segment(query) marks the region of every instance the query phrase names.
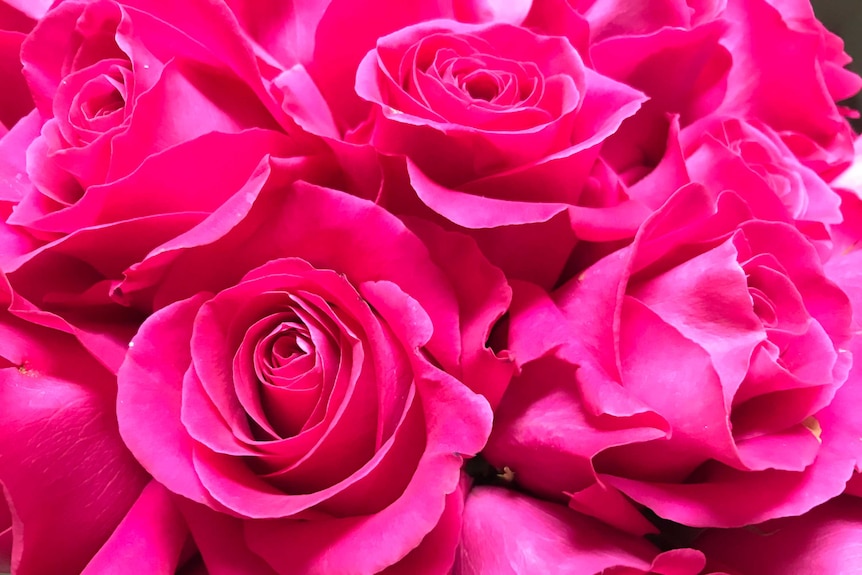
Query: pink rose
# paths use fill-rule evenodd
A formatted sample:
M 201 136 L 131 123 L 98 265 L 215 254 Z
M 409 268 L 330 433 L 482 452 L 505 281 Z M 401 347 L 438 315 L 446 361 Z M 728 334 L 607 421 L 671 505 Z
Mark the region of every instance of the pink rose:
M 848 379 L 851 308 L 848 296 L 826 277 L 816 248 L 791 224 L 753 219 L 750 208 L 732 191 L 713 196 L 695 184 L 682 188 L 646 222 L 632 245 L 609 255 L 548 296 L 530 284 L 516 284 L 509 344 L 523 371 L 511 384 L 498 410 L 486 456 L 496 467 L 509 466 L 522 486 L 546 497 L 570 496 L 570 505 L 636 532 L 650 529 L 620 493 L 666 518 L 691 526 L 738 526 L 801 513 L 841 493 L 858 456 L 859 421 L 844 404 L 857 393 L 859 377 Z
M 852 131 L 844 116 L 849 113 L 835 103 L 857 93 L 862 83 L 857 75 L 843 68 L 850 61 L 840 40 L 818 23 L 807 0 L 739 0 L 700 2 L 690 5 L 673 2 L 626 2 L 624 9 L 618 0 L 583 3 L 576 7 L 566 3 L 547 0 L 537 4 L 546 6 L 543 19 L 536 23 L 539 31 L 577 12 L 591 24 L 590 54 L 596 71 L 643 91 L 651 99 L 630 119 L 626 121 L 603 149 L 602 156 L 615 170 L 638 176 L 631 168 L 638 167 L 646 173 L 656 165 L 667 138 L 667 114 L 678 115 L 682 129 L 700 119 L 715 116 L 722 118 L 733 117 L 767 127 L 783 140 L 788 149 L 804 163 L 828 181 L 846 167 L 851 158 Z
M 575 239 L 569 220 L 569 207 L 580 205 L 583 188 L 598 154 L 599 146 L 641 104 L 642 95 L 589 69 L 566 38 L 538 36 L 525 28 L 509 25 L 462 24 L 446 19 L 416 24 L 381 38 L 357 68 L 356 93 L 375 105 L 371 115 L 348 140 L 369 142 L 381 153 L 406 158 L 410 185 L 424 206 L 463 229 L 471 230 L 489 256 L 512 276 L 527 278 L 546 284 L 553 283 Z M 501 244 L 528 243 L 527 237 L 541 235 L 547 247 L 540 256 L 498 249 Z M 412 211 L 396 193 L 388 199 L 396 210 Z
M 856 74 L 844 69 L 851 59 L 844 53 L 842 41 L 823 27 L 815 18 L 810 2 L 803 0 L 728 0 L 725 18 L 730 24 L 723 42 L 733 56 L 734 62 L 728 80 L 728 92 L 720 111 L 762 121 L 778 132 L 795 154 L 814 170 L 830 179 L 846 167 L 852 159 L 853 132 L 844 117 L 846 110 L 840 109 L 834 103 L 854 95 L 862 86 L 862 81 Z
M 276 164 L 264 173 L 268 182 L 245 220 L 230 229 L 204 228 L 161 248 L 126 277 L 130 289 L 138 277 L 160 277 L 155 300 L 174 301 L 144 321 L 119 372 L 118 416 L 123 439 L 146 469 L 170 490 L 193 501 L 183 509 L 205 561 L 218 563 L 230 556 L 260 567 L 254 573 L 373 573 L 386 568 L 410 574 L 415 563 L 451 564 L 457 539 L 461 495 L 458 491 L 462 460 L 482 449 L 490 430 L 491 412 L 485 396 L 496 405 L 508 380 L 510 367 L 484 346 L 491 326 L 507 308 L 509 293 L 501 272 L 488 264 L 470 239 L 418 221 L 410 228 L 374 204 L 343 193 L 303 183 L 285 183 Z
M 465 503 L 461 540 L 453 575 L 531 575 L 537 573 L 558 573 L 568 575 L 698 575 L 706 564 L 702 554 L 692 549 L 679 549 L 662 553 L 644 539 L 619 531 L 558 504 L 534 499 L 512 491 L 496 487 L 477 487 L 470 492 Z
M 190 6 L 165 3 L 69 0 L 52 8 L 23 42 L 20 61 L 37 109 L 25 117 L 1 141 L 0 175 L 6 184 L 0 192 L 0 202 L 15 208 L 6 220 L 3 261 L 31 252 L 33 247 L 88 227 L 167 211 L 199 211 L 201 199 L 181 193 L 154 209 L 152 200 L 142 205 L 127 197 L 118 208 L 116 196 L 129 188 L 127 180 L 153 161 L 170 176 L 195 169 L 188 163 L 228 163 L 218 155 L 237 154 L 236 171 L 251 170 L 266 153 L 280 153 L 286 146 L 282 126 L 297 137 L 300 132 L 266 89 L 259 63 L 252 50 L 237 34 L 230 13 L 214 4 Z M 210 200 L 206 211 L 212 211 L 216 201 Z M 299 137 L 307 149 L 315 147 Z M 171 227 L 176 223 L 153 224 Z
M 772 220 L 798 222 L 803 230 L 841 222 L 840 198 L 814 171 L 800 162 L 775 131 L 768 126 L 755 120 L 745 121 L 740 119 L 714 117 L 684 130 L 681 136 L 686 162 L 686 168 L 692 181 L 701 183 L 713 190 L 730 189 L 739 190 L 759 218 Z
M 671 122 L 664 154 L 656 167 L 644 176 L 641 166 L 635 165 L 620 174 L 622 180 L 635 182 L 628 189 L 629 196 L 653 209 L 658 209 L 675 189 L 690 182 L 702 184 L 714 193 L 731 188 L 743 198 L 756 218 L 791 223 L 812 240 L 829 242 L 832 227 L 842 221 L 840 196 L 814 171 L 801 163 L 776 132 L 760 121 L 713 115 L 693 123 L 680 131 L 675 120 Z M 824 243 L 822 248 L 827 254 L 831 246 Z
M 615 207 L 620 200 L 613 192 L 597 199 L 583 192 L 602 143 L 645 99 L 638 91 L 594 72 L 571 43 L 580 44 L 578 37 L 543 36 L 531 31 L 529 3 L 463 2 L 406 5 L 381 1 L 349 6 L 343 2 L 316 3 L 301 12 L 278 11 L 272 16 L 256 5 L 238 0 L 230 3 L 249 36 L 271 51 L 285 71 L 273 80 L 273 89 L 304 128 L 327 139 L 345 170 L 362 181 L 372 173 L 383 175 L 382 189 L 375 190 L 379 203 L 394 213 L 425 217 L 472 235 L 491 261 L 511 276 L 525 278 L 549 286 L 555 282 L 582 228 L 603 228 L 608 222 L 597 222 L 596 207 Z M 305 49 L 284 47 L 275 42 L 277 30 L 310 38 Z M 632 230 L 644 218 L 643 209 L 634 214 L 624 213 L 626 230 Z M 502 248 L 505 244 L 522 246 L 517 250 Z
M 302 134 L 265 87 L 261 69 L 268 70 L 238 33 L 230 11 L 216 3 L 184 4 L 71 0 L 53 7 L 38 23 L 23 45 L 21 59 L 37 109 L 20 121 L 0 141 L 0 176 L 5 184 L 0 191 L 0 209 L 6 217 L 0 228 L 0 264 L 17 291 L 42 309 L 63 317 L 87 347 L 116 370 L 127 343 L 152 301 L 131 301 L 115 289 L 125 271 L 160 245 L 199 226 L 206 226 L 247 182 L 267 154 L 292 159 L 297 177 L 325 183 L 337 181 L 340 173 L 321 156 L 328 152 L 320 141 Z M 93 318 L 109 318 L 106 325 Z

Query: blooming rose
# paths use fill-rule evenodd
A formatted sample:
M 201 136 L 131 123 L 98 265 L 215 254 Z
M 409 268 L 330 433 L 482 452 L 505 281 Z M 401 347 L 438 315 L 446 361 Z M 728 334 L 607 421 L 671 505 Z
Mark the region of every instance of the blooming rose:
M 240 44 L 228 36 L 214 9 L 209 13 L 186 9 L 181 15 L 173 14 L 164 6 L 140 10 L 135 2 L 119 3 L 107 0 L 88 2 L 72 0 L 55 7 L 41 20 L 23 45 L 21 59 L 38 111 L 27 121 L 44 126 L 28 151 L 28 175 L 33 184 L 24 197 L 13 222 L 33 226 L 41 217 L 74 204 L 89 186 L 119 179 L 135 169 L 144 159 L 160 151 L 211 131 L 238 132 L 249 128 L 278 126 L 264 100 L 256 96 L 265 92 L 252 56 L 243 57 Z M 220 34 L 217 41 L 206 36 Z M 204 49 L 199 42 L 210 40 Z M 54 231 L 52 226 L 36 228 Z
M 465 504 L 461 541 L 452 575 L 516 574 L 555 573 L 576 575 L 648 575 L 698 575 L 706 563 L 701 553 L 691 549 L 679 549 L 663 553 L 645 540 L 613 529 L 591 518 L 577 513 L 561 505 L 531 498 L 513 491 L 495 487 L 479 487 L 471 491 Z
M 690 182 L 700 183 L 716 193 L 729 188 L 741 195 L 756 218 L 791 223 L 812 240 L 830 240 L 832 227 L 842 221 L 841 199 L 817 173 L 800 162 L 775 131 L 760 121 L 712 115 L 693 123 L 679 132 L 677 121 L 671 122 L 664 154 L 657 166 L 644 178 L 642 173 L 620 174 L 624 180 L 637 182 L 627 189 L 629 196 L 656 210 L 667 201 L 670 191 Z M 824 254 L 828 253 L 830 245 L 823 245 Z M 636 172 L 641 168 L 633 167 Z
M 362 60 L 357 71 L 356 88 L 358 95 L 375 104 L 371 116 L 352 138 L 369 141 L 381 153 L 406 157 L 410 185 L 423 204 L 452 223 L 475 232 L 485 252 L 511 275 L 547 284 L 554 281 L 574 239 L 567 209 L 581 203 L 580 196 L 598 153 L 599 146 L 642 102 L 641 94 L 589 69 L 566 38 L 540 36 L 522 27 L 507 25 L 473 25 L 438 19 L 414 25 L 379 39 L 375 48 Z M 541 256 L 499 248 L 502 244 L 520 243 L 540 233 L 546 247 Z M 393 197 L 395 207 L 404 201 Z M 522 227 L 518 236 L 509 233 Z
M 299 124 L 329 141 L 347 172 L 382 173 L 384 181 L 377 201 L 392 212 L 434 219 L 451 228 L 466 231 L 479 242 L 484 253 L 508 274 L 551 286 L 556 280 L 576 240 L 575 230 L 596 228 L 593 198 L 583 201 L 581 195 L 603 141 L 642 104 L 642 93 L 592 71 L 567 37 L 538 35 L 528 28 L 529 3 L 469 2 L 397 5 L 382 0 L 351 5 L 340 2 L 323 3 L 308 11 L 267 13 L 249 3 L 238 0 L 230 3 L 248 33 L 275 54 L 285 71 L 273 80 L 273 88 L 289 105 Z M 314 29 L 313 50 L 287 49 L 275 42 L 275 29 L 303 35 Z M 599 205 L 618 205 L 619 197 L 612 196 Z M 521 246 L 517 250 L 502 248 L 504 244 Z
M 545 163 L 559 151 L 562 157 L 574 156 L 594 146 L 612 132 L 627 112 L 632 113 L 640 99 L 636 92 L 602 77 L 586 67 L 573 47 L 563 38 L 538 36 L 523 28 L 507 25 L 470 25 L 439 19 L 409 27 L 379 39 L 376 47 L 361 61 L 357 73 L 357 94 L 376 105 L 369 136 L 372 144 L 385 153 L 405 154 L 416 167 L 437 183 L 454 188 L 503 171 Z M 589 168 L 591 161 L 580 156 L 573 179 Z M 424 200 L 424 190 L 416 190 Z
M 491 428 L 489 403 L 470 387 L 497 403 L 509 376 L 509 367 L 484 346 L 491 326 L 507 307 L 509 292 L 501 272 L 489 265 L 469 238 L 414 221 L 412 231 L 375 204 L 332 190 L 303 183 L 285 183 L 275 163 L 267 172 L 268 184 L 244 220 L 230 229 L 205 228 L 161 248 L 127 276 L 130 289 L 139 275 L 160 274 L 155 300 L 174 301 L 144 321 L 119 372 L 118 418 L 124 440 L 144 467 L 170 490 L 196 502 L 184 511 L 205 561 L 222 562 L 224 553 L 262 567 L 254 573 L 371 573 L 390 567 L 409 573 L 416 563 L 450 564 L 457 542 L 461 495 L 458 491 L 463 456 L 480 451 Z
M 732 0 L 700 3 L 695 7 L 672 3 L 646 1 L 627 3 L 625 9 L 613 0 L 593 4 L 584 13 L 594 30 L 593 61 L 598 71 L 642 90 L 657 103 L 649 108 L 683 114 L 683 124 L 714 112 L 762 122 L 777 132 L 797 157 L 829 180 L 836 175 L 850 162 L 853 132 L 843 116 L 848 112 L 835 104 L 857 93 L 862 85 L 858 76 L 844 68 L 850 61 L 839 38 L 825 29 L 815 17 L 808 0 Z M 632 17 L 616 18 L 621 11 Z
M 44 278 L 57 259 L 82 258 L 89 267 L 105 272 L 104 260 L 110 259 L 117 274 L 164 239 L 184 232 L 225 201 L 218 193 L 204 197 L 176 190 L 185 173 L 189 179 L 202 178 L 212 162 L 234 168 L 218 175 L 243 179 L 225 187 L 235 192 L 266 153 L 293 156 L 298 145 L 306 155 L 314 150 L 264 87 L 258 59 L 236 33 L 230 13 L 214 4 L 182 7 L 166 3 L 69 0 L 52 8 L 22 44 L 21 61 L 37 110 L 25 117 L 1 140 L 0 174 L 5 184 L 0 192 L 0 205 L 12 211 L 2 229 L 4 269 L 11 272 L 36 256 L 56 260 L 34 273 Z M 116 237 L 138 237 L 138 242 L 126 242 L 125 258 L 106 245 L 116 242 Z M 73 276 L 80 282 L 87 272 L 66 273 L 50 283 L 61 284 Z M 28 298 L 47 308 L 42 296 L 21 285 Z M 36 247 L 51 241 L 58 242 L 36 253 Z M 83 230 L 87 240 L 77 237 L 63 241 Z M 64 298 L 87 289 L 80 285 Z M 282 132 L 283 127 L 296 137 L 289 139 Z
M 550 497 L 571 494 L 571 505 L 637 532 L 649 529 L 619 493 L 669 519 L 693 526 L 736 526 L 801 513 L 841 492 L 858 456 L 859 421 L 842 406 L 842 393 L 856 395 L 858 376 L 848 381 L 851 308 L 847 295 L 826 278 L 816 248 L 791 224 L 753 219 L 750 208 L 732 191 L 713 196 L 695 184 L 682 188 L 644 225 L 633 244 L 604 258 L 552 294 L 553 300 L 530 284 L 519 284 L 512 313 L 511 349 L 524 371 L 514 380 L 500 406 L 486 456 L 496 466 L 510 466 L 523 487 Z
M 114 289 L 127 269 L 163 243 L 199 226 L 210 227 L 213 216 L 246 184 L 266 154 L 292 159 L 297 176 L 324 183 L 338 179 L 337 169 L 322 166 L 322 146 L 302 135 L 264 86 L 260 62 L 237 32 L 229 11 L 214 4 L 172 7 L 170 3 L 96 1 L 68 1 L 51 8 L 22 45 L 22 62 L 38 109 L 20 121 L 0 141 L 0 174 L 5 184 L 0 191 L 0 206 L 9 216 L 0 228 L 0 263 L 18 292 L 44 310 L 63 317 L 86 345 L 115 369 L 119 365 L 127 343 L 142 318 L 121 305 L 133 305 L 146 313 L 152 309 L 150 301 L 131 301 Z

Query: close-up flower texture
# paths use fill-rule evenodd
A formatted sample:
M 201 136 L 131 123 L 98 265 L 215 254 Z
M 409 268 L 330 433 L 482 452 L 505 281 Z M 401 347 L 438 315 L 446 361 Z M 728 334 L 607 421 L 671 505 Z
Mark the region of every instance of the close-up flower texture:
M 0 0 L 0 575 L 862 575 L 862 143 L 858 96 L 862 83 L 847 52 L 862 44 L 862 4 L 833 0 L 652 0 Z

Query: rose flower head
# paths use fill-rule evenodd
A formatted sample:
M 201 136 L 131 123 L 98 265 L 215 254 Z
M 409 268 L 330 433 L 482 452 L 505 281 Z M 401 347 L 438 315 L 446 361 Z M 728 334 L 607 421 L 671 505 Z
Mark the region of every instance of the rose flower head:
M 661 516 L 690 526 L 739 526 L 804 512 L 841 492 L 855 465 L 859 427 L 842 407 L 841 394 L 853 394 L 859 377 L 848 378 L 851 306 L 848 296 L 826 277 L 817 248 L 790 223 L 754 219 L 747 204 L 731 190 L 715 196 L 696 184 L 683 187 L 645 223 L 633 244 L 600 260 L 548 296 L 534 286 L 518 283 L 512 315 L 511 350 L 524 369 L 511 385 L 499 409 L 486 456 L 496 466 L 510 466 L 524 487 L 553 498 L 569 493 L 571 505 L 633 530 L 648 530 L 619 492 Z
M 511 372 L 510 363 L 484 347 L 491 327 L 508 306 L 509 291 L 501 272 L 487 262 L 469 238 L 417 221 L 412 229 L 371 202 L 303 182 L 285 185 L 273 176 L 244 222 L 218 237 L 183 238 L 188 243 L 162 249 L 160 255 L 143 261 L 137 273 L 161 273 L 160 286 L 191 296 L 161 308 L 143 323 L 119 372 L 118 414 L 122 436 L 144 467 L 170 490 L 196 502 L 189 512 L 191 529 L 205 557 L 227 547 L 279 573 L 371 573 L 403 561 L 451 562 L 457 542 L 462 461 L 482 448 L 491 429 L 491 403 L 498 402 Z M 206 540 L 207 525 L 216 520 L 226 525 L 222 535 Z

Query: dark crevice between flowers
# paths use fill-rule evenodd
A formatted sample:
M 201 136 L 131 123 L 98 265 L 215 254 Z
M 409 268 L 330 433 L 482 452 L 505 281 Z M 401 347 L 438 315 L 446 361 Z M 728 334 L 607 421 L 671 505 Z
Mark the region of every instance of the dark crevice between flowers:
M 466 460 L 464 469 L 467 474 L 473 479 L 474 485 L 493 485 L 493 486 L 514 488 L 515 473 L 512 469 L 506 466 L 502 469 L 498 469 L 489 463 L 484 458 L 480 453 L 473 458 Z

